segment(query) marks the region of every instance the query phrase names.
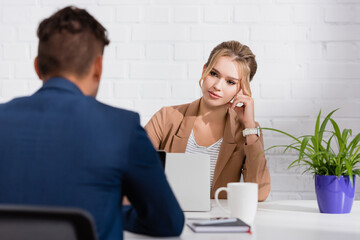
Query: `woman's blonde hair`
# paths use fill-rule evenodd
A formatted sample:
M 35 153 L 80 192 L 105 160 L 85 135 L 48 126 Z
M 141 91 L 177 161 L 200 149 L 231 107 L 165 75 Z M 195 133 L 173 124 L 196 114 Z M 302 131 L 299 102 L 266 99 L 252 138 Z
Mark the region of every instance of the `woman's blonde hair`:
M 232 60 L 237 62 L 239 66 L 239 71 L 242 76 L 240 76 L 243 83 L 245 87 L 251 95 L 250 82 L 253 78 L 256 72 L 257 68 L 257 63 L 255 59 L 255 55 L 252 52 L 248 46 L 244 45 L 237 41 L 226 41 L 228 42 L 223 42 L 215 47 L 211 52 L 200 80 L 199 81 L 199 85 L 201 86 L 203 80 L 209 75 L 215 64 L 216 64 L 220 57 L 228 57 L 232 58 Z

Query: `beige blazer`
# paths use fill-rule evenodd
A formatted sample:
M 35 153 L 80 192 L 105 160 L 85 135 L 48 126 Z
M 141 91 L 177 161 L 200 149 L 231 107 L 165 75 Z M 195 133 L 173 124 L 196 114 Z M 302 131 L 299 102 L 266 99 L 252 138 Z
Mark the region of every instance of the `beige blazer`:
M 226 121 L 222 144 L 219 153 L 217 162 L 215 167 L 211 198 L 214 198 L 215 191 L 220 187 L 226 186 L 228 182 L 239 182 L 242 173 L 245 182 L 255 182 L 259 184 L 259 201 L 263 201 L 268 197 L 270 190 L 270 177 L 264 153 L 263 139 L 262 136 L 254 143 L 250 145 L 245 145 L 245 139 L 242 135 L 242 131 L 244 127 L 234 111 L 228 111 Z M 186 146 L 199 110 L 200 99 L 188 104 L 168 107 L 164 107 L 155 114 L 146 125 L 145 128 L 151 141 L 156 149 L 163 150 L 167 152 L 181 153 L 185 152 Z M 222 191 L 219 196 L 221 198 L 226 198 L 226 192 Z

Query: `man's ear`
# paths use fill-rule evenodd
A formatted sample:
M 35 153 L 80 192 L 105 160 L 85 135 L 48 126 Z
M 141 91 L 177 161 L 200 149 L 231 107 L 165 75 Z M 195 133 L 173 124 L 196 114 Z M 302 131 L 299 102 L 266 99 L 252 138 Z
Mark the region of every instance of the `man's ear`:
M 102 72 L 102 66 L 103 60 L 103 56 L 100 56 L 96 57 L 94 64 L 94 71 L 93 76 L 95 80 L 99 82 L 101 78 Z
M 42 76 L 41 76 L 38 64 L 38 57 L 35 57 L 34 62 L 34 68 L 36 73 L 39 78 L 39 79 L 43 80 Z

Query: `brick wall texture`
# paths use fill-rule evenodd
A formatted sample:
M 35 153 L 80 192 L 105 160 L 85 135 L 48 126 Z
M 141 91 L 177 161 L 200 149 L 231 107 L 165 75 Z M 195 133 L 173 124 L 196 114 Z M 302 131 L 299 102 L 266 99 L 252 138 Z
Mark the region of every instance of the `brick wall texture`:
M 49 16 L 55 11 L 70 4 L 86 9 L 92 14 L 108 29 L 111 43 L 105 50 L 103 76 L 98 96 L 98 100 L 110 105 L 139 112 L 143 126 L 155 112 L 163 106 L 191 102 L 201 96 L 198 82 L 204 64 L 212 48 L 220 42 L 234 39 L 248 45 L 256 55 L 258 63 L 258 71 L 251 85 L 254 99 L 256 120 L 264 127 L 275 127 L 297 135 L 313 133 L 316 116 L 320 109 L 325 113 L 336 108 L 341 108 L 334 116 L 342 128 L 351 128 L 355 134 L 360 132 L 360 0 L 155 0 L 13 0 L 0 0 L 0 103 L 5 102 L 15 97 L 34 93 L 41 85 L 33 69 L 33 61 L 37 54 L 36 27 L 42 19 Z M 287 168 L 288 164 L 297 157 L 291 154 L 283 155 L 279 149 L 267 152 L 268 163 L 272 178 L 272 190 L 269 199 L 315 199 L 313 178 L 309 175 L 303 175 L 301 170 Z M 264 132 L 265 147 L 276 144 L 289 143 L 287 139 L 275 133 Z M 358 184 L 356 199 L 360 199 L 360 184 Z

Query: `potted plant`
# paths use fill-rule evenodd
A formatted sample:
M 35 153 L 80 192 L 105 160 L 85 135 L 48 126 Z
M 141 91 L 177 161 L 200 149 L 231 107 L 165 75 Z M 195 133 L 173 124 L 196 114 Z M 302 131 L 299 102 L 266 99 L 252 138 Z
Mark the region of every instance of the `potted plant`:
M 278 147 L 284 147 L 284 153 L 291 149 L 298 153 L 297 158 L 288 167 L 301 166 L 305 167 L 305 172 L 309 172 L 315 175 L 315 188 L 319 209 L 321 213 L 350 213 L 355 193 L 356 175 L 360 176 L 360 170 L 357 165 L 360 161 L 360 133 L 351 139 L 352 133 L 352 129 L 344 129 L 341 131 L 338 125 L 332 116 L 337 109 L 328 114 L 322 122 L 320 121 L 321 111 L 319 113 L 316 120 L 314 135 L 307 135 L 296 137 L 286 132 L 272 128 L 261 128 L 264 130 L 271 130 L 286 135 L 294 141 L 288 145 L 276 145 L 268 148 L 265 151 Z M 330 131 L 325 128 L 330 121 L 333 129 Z M 324 133 L 330 134 L 325 140 Z M 332 147 L 336 142 L 336 148 Z

